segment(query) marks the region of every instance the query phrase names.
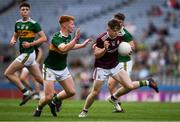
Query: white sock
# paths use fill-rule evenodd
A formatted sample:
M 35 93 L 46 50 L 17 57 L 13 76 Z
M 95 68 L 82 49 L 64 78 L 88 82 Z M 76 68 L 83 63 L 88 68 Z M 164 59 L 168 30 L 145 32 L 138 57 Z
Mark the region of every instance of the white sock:
M 147 86 L 149 86 L 149 81 L 147 79 L 146 82 Z

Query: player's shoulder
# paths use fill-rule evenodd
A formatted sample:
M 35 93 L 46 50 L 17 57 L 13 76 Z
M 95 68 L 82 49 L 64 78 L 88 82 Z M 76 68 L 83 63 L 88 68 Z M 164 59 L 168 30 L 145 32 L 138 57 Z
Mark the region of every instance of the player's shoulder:
M 38 22 L 32 19 L 30 17 L 28 21 L 34 24 L 36 24 Z
M 108 37 L 108 36 L 107 32 L 103 32 L 105 33 L 101 33 L 98 37 L 97 39 L 99 39 L 103 41 L 105 41 Z
M 125 34 L 129 34 L 129 31 L 124 27 L 123 26 L 119 32 L 119 36 L 124 36 Z
M 16 23 L 21 22 L 22 22 L 22 19 L 18 19 L 16 22 Z
M 61 38 L 62 36 L 60 32 L 58 31 L 54 33 L 53 37 L 57 37 Z
M 53 40 L 58 40 L 63 39 L 63 38 L 62 34 L 58 31 L 56 32 L 55 32 L 53 36 Z
M 27 21 L 32 23 L 35 24 L 38 22 L 32 19 L 30 17 Z M 23 22 L 25 22 L 21 19 L 18 19 L 16 22 L 16 23 Z

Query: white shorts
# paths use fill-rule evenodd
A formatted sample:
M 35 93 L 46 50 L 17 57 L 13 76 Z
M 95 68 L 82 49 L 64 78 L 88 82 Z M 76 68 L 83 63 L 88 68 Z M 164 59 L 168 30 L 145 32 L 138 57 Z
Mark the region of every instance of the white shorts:
M 29 71 L 25 66 L 22 70 L 22 72 L 30 73 L 29 72 Z
M 67 67 L 63 70 L 55 70 L 45 67 L 45 65 L 43 65 L 43 76 L 44 80 L 51 81 L 61 81 L 66 79 L 70 77 L 71 77 L 71 75 Z
M 120 64 L 117 65 L 117 66 L 111 69 L 107 69 L 99 68 L 100 67 L 95 68 L 93 75 L 93 79 L 96 80 L 98 80 L 103 81 L 108 80 L 109 76 L 111 76 L 111 77 L 115 75 L 122 69 L 123 69 L 123 66 Z
M 15 60 L 19 61 L 20 62 L 26 66 L 36 65 L 34 64 L 36 64 L 35 57 L 35 50 L 34 52 L 29 54 L 30 53 L 23 53 L 18 56 Z
M 128 75 L 130 76 L 132 72 L 132 70 L 133 64 L 131 59 L 130 61 L 126 62 L 120 62 L 120 64 L 123 68 L 126 72 L 127 70 Z

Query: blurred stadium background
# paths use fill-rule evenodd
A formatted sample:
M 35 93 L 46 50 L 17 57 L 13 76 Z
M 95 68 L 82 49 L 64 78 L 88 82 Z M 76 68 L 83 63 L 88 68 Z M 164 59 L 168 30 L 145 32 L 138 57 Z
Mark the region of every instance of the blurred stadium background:
M 58 23 L 58 17 L 65 14 L 72 15 L 76 17 L 76 26 L 80 27 L 82 32 L 81 41 L 88 37 L 96 38 L 100 33 L 105 31 L 106 27 L 105 25 L 108 20 L 111 19 L 114 14 L 120 12 L 124 13 L 126 17 L 125 24 L 128 31 L 133 35 L 136 42 L 137 50 L 133 55 L 134 69 L 133 67 L 132 79 L 142 79 L 150 76 L 154 76 L 160 86 L 160 93 L 156 94 L 146 87 L 132 92 L 120 98 L 124 101 L 151 101 L 180 102 L 180 0 L 25 0 L 31 4 L 31 14 L 32 18 L 40 23 L 48 38 L 49 43 L 54 32 L 58 31 L 59 26 Z M 14 23 L 20 18 L 18 10 L 18 5 L 23 0 L 0 0 L 0 98 L 19 98 L 21 94 L 3 75 L 5 68 L 14 60 L 18 53 L 18 44 L 13 48 L 9 48 L 8 44 L 14 30 Z M 91 46 L 87 47 L 87 48 L 71 52 L 69 56 L 69 65 L 76 84 L 77 93 L 74 99 L 84 99 L 86 96 L 92 84 L 92 75 L 94 58 L 92 54 Z M 109 94 L 107 88 L 107 84 L 105 84 L 98 98 L 104 100 Z M 46 57 L 48 49 L 48 43 L 42 45 L 44 52 L 44 57 Z M 60 85 L 56 84 L 56 88 L 58 89 Z

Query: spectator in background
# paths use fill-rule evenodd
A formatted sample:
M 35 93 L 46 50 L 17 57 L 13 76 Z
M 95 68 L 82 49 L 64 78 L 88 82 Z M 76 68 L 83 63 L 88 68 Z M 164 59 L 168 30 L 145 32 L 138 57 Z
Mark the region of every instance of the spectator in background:
M 167 5 L 172 8 L 176 9 L 180 9 L 180 1 L 178 0 L 167 0 Z
M 147 11 L 147 15 L 149 16 L 153 16 L 157 17 L 162 15 L 163 13 L 160 7 L 161 6 L 154 5 L 152 6 L 151 6 L 150 10 Z

